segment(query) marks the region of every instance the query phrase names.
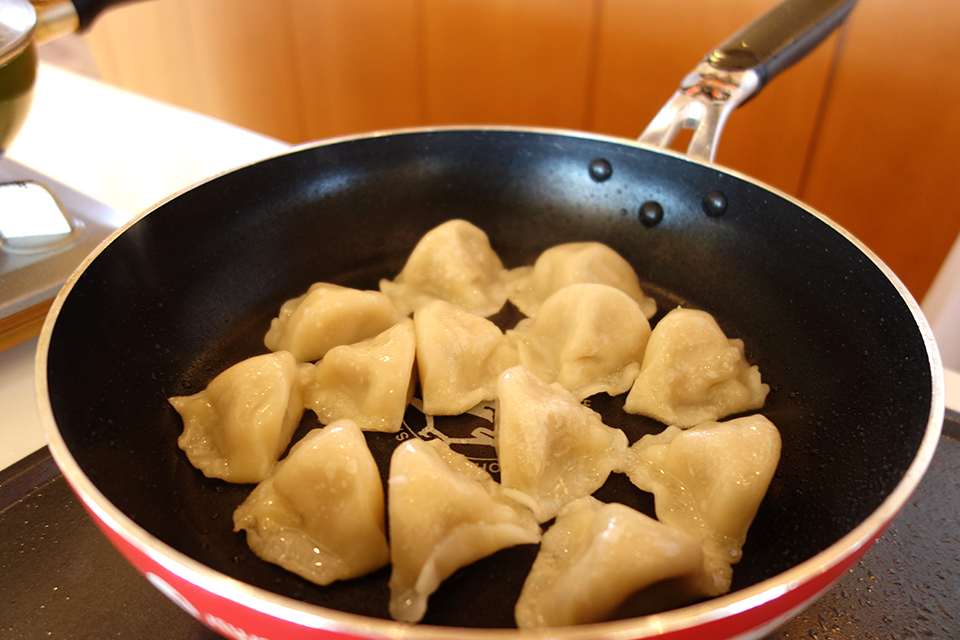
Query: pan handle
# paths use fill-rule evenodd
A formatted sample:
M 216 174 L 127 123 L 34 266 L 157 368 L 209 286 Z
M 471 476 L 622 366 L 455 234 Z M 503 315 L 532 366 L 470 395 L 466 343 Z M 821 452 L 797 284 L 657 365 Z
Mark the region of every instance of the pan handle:
M 84 31 L 90 27 L 95 18 L 108 8 L 129 1 L 127 0 L 31 0 L 38 15 L 38 21 L 35 39 L 36 44 L 41 44 L 73 32 Z
M 663 107 L 640 137 L 639 142 L 666 149 L 681 129 L 694 129 L 687 150 L 687 156 L 713 162 L 721 131 L 730 113 L 753 96 L 773 77 L 806 55 L 839 26 L 854 7 L 856 0 L 785 0 L 711 51 L 695 69 L 683 79 L 678 90 Z

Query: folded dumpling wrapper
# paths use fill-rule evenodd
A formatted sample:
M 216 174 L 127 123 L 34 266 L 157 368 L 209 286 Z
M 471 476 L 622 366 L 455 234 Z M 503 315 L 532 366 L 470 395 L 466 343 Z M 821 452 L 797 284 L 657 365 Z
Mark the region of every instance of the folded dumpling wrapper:
M 502 372 L 519 361 L 516 349 L 495 324 L 483 317 L 463 310 L 445 301 L 434 300 L 419 307 L 414 316 L 419 376 L 424 413 L 431 415 L 457 415 L 465 412 L 484 401 L 494 399 L 497 379 Z
M 630 447 L 625 469 L 630 479 L 639 488 L 654 494 L 657 518 L 664 523 L 690 533 L 704 545 L 706 571 L 714 579 L 710 595 L 720 595 L 729 589 L 733 565 L 739 561 L 749 528 L 765 495 L 779 463 L 781 444 L 780 432 L 770 420 L 759 414 L 721 422 L 707 422 L 685 431 L 672 425 L 659 434 L 644 436 Z
M 304 400 L 306 407 L 314 411 L 322 424 L 329 424 L 338 419 L 347 418 L 354 420 L 363 431 L 396 432 L 400 430 L 406 408 L 412 397 L 416 381 L 415 372 L 416 344 L 413 321 L 406 317 L 402 321 L 375 337 L 353 344 L 334 347 L 311 370 L 304 389 Z
M 627 437 L 622 431 L 605 425 L 600 415 L 577 401 L 571 393 L 556 383 L 547 384 L 520 365 L 506 370 L 497 383 L 494 437 L 500 469 L 501 484 L 506 495 L 531 509 L 539 522 L 543 523 L 554 517 L 565 504 L 592 494 L 604 484 L 612 471 L 622 468 L 628 445 Z
M 657 608 L 669 608 L 687 605 L 703 596 L 699 591 L 703 569 L 703 553 L 699 542 L 689 534 L 670 527 L 634 509 L 618 503 L 605 504 L 590 496 L 568 504 L 543 536 L 540 549 L 515 606 L 515 618 L 519 628 L 557 627 L 610 620 L 624 602 L 634 594 L 654 585 Z
M 314 283 L 307 293 L 284 303 L 265 336 L 264 345 L 272 351 L 289 350 L 299 362 L 319 361 L 332 347 L 355 343 L 375 336 L 400 321 L 407 314 L 401 314 L 388 297 L 378 291 L 364 291 L 326 283 Z
M 380 280 L 380 290 L 391 298 L 405 316 L 426 302 L 437 299 L 444 300 L 463 309 L 484 317 L 497 313 L 505 304 L 507 297 L 504 281 L 507 271 L 491 246 L 487 234 L 474 225 L 464 220 L 451 220 L 440 225 L 425 234 L 412 251 L 403 269 L 394 280 Z
M 245 530 L 248 545 L 256 555 L 320 585 L 362 576 L 389 563 L 389 550 L 386 536 L 383 485 L 376 463 L 358 426 L 352 420 L 339 420 L 323 428 L 312 430 L 291 448 L 289 455 L 277 464 L 272 475 L 258 485 L 250 495 L 234 512 L 234 531 Z
M 568 285 L 583 283 L 594 283 L 610 285 L 623 291 L 639 305 L 648 320 L 656 314 L 656 302 L 645 295 L 640 286 L 638 277 L 632 266 L 609 246 L 596 242 L 578 242 L 558 245 L 545 250 L 532 266 L 519 267 L 508 272 L 506 280 L 508 298 L 525 316 L 532 317 L 536 315 L 541 304 L 555 292 Z
M 522 320 L 507 335 L 517 346 L 521 364 L 547 382 L 557 382 L 572 393 L 579 400 L 601 392 L 618 395 L 629 390 L 639 372 L 651 330 L 649 323 L 637 303 L 620 290 L 608 285 L 587 283 L 570 285 L 559 290 L 544 301 L 535 317 Z
M 188 460 L 206 476 L 236 483 L 256 483 L 265 479 L 287 446 L 303 415 L 303 384 L 296 359 L 286 350 L 250 358 L 233 365 L 215 377 L 203 391 L 190 396 L 170 397 L 169 401 L 183 418 L 184 430 L 178 440 L 178 446 L 186 453 Z
M 728 339 L 713 317 L 705 311 L 677 308 L 665 315 L 654 328 L 647 343 L 640 371 L 625 401 L 624 410 L 656 419 L 666 424 L 686 428 L 708 420 L 717 420 L 733 414 L 762 408 L 770 387 L 762 382 L 758 367 L 750 365 L 745 358 L 743 340 Z
M 438 440 L 426 441 L 411 439 L 400 444 L 392 455 L 388 485 L 388 513 L 392 567 L 389 610 L 395 620 L 418 623 L 425 615 L 429 598 L 446 578 L 458 569 L 505 548 L 540 542 L 541 530 L 530 512 L 501 496 L 498 485 L 489 474 Z

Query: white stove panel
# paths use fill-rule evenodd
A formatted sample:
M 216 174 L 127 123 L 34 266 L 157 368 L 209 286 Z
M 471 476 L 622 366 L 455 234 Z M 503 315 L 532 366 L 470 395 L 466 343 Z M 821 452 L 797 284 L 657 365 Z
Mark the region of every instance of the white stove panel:
M 0 244 L 0 320 L 53 298 L 67 278 L 90 252 L 98 246 L 108 235 L 131 219 L 131 215 L 103 204 L 7 158 L 0 160 L 0 183 L 35 183 L 44 186 L 55 196 L 66 215 L 59 223 L 68 225 L 67 230 L 52 234 L 46 229 L 37 230 L 33 238 L 22 235 L 23 221 L 6 209 L 3 214 L 5 224 L 3 240 Z M 56 223 L 55 214 L 49 207 L 46 212 Z M 29 227 L 36 227 L 37 220 L 33 220 Z

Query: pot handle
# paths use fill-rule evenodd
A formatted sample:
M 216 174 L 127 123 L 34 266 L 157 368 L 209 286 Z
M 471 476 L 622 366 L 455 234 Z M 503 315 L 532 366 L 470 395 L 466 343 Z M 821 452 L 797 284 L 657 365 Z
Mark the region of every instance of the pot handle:
M 129 0 L 31 0 L 38 15 L 38 20 L 35 38 L 36 44 L 41 44 L 70 33 L 86 30 L 99 15 L 106 9 L 115 5 L 127 2 Z
M 721 131 L 730 113 L 753 96 L 773 77 L 799 60 L 819 44 L 840 25 L 854 7 L 856 0 L 785 0 L 712 50 L 694 70 L 683 79 L 679 88 L 651 122 L 639 138 L 639 142 L 666 149 L 681 129 L 694 129 L 687 150 L 687 156 L 713 162 Z

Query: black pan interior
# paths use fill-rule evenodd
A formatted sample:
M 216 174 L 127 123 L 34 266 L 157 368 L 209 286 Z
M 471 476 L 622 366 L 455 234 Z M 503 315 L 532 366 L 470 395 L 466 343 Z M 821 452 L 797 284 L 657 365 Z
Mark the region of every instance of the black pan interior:
M 607 243 L 631 262 L 662 312 L 680 303 L 712 312 L 729 336 L 742 338 L 772 391 L 762 412 L 779 427 L 784 441 L 781 465 L 751 530 L 742 562 L 735 567 L 734 590 L 771 577 L 825 549 L 869 515 L 901 478 L 919 447 L 931 403 L 931 379 L 925 346 L 912 315 L 895 287 L 867 257 L 825 222 L 765 188 L 710 167 L 612 141 L 540 132 L 496 131 L 445 131 L 399 134 L 307 148 L 227 174 L 171 199 L 130 228 L 89 265 L 64 303 L 51 338 L 48 363 L 50 398 L 59 428 L 78 463 L 107 498 L 158 539 L 221 572 L 277 593 L 346 611 L 386 618 L 388 570 L 322 589 L 255 558 L 231 525 L 231 513 L 252 488 L 207 479 L 189 465 L 175 443 L 183 425 L 165 398 L 199 391 L 219 372 L 243 358 L 265 352 L 261 339 L 281 303 L 320 280 L 369 289 L 398 272 L 418 238 L 443 220 L 463 217 L 485 230 L 508 268 L 531 263 L 542 250 L 562 242 L 592 240 Z M 456 573 L 431 600 L 426 623 L 462 626 L 512 626 L 512 604 L 537 549 L 524 547 L 504 551 Z M 591 401 L 610 421 L 623 427 L 632 441 L 663 426 L 619 411 L 622 400 L 598 396 Z M 652 500 L 615 475 L 599 493 L 604 499 L 622 501 L 652 513 Z M 383 471 L 397 436 L 368 434 Z M 653 200 L 664 209 L 661 223 L 647 227 L 638 220 L 640 206 Z M 702 200 L 711 191 L 721 192 L 728 203 L 722 216 L 705 215 Z M 608 162 L 613 172 L 605 181 L 592 176 L 589 166 L 596 158 Z M 299 433 L 318 425 L 309 411 Z M 506 324 L 517 319 L 508 309 L 499 319 Z

